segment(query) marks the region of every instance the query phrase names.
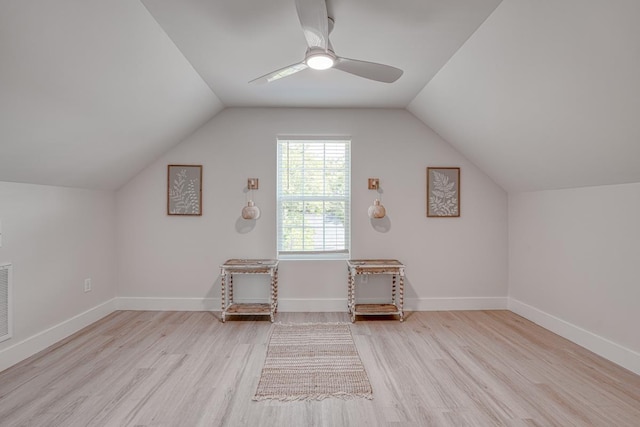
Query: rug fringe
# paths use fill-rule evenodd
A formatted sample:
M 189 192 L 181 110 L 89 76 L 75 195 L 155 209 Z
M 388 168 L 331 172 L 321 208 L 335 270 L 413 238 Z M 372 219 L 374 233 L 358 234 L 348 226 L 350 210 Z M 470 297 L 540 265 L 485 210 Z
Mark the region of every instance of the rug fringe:
M 258 396 L 254 396 L 252 400 L 255 401 L 276 400 L 289 402 L 294 401 L 304 401 L 317 400 L 315 401 L 323 400 L 327 398 L 339 398 L 345 400 L 350 400 L 358 398 L 365 398 L 369 400 L 373 400 L 373 393 L 332 393 L 330 394 L 318 394 L 296 395 L 280 395 Z
M 347 322 L 304 322 L 300 323 L 288 322 L 275 322 L 274 325 L 285 326 L 305 326 L 326 325 L 351 325 L 351 323 Z

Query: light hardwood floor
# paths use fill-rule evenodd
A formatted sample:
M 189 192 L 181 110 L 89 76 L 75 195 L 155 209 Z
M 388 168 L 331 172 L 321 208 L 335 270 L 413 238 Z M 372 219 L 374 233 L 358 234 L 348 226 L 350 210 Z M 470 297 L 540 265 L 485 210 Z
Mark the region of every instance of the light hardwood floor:
M 0 373 L 0 426 L 415 426 L 640 426 L 640 377 L 507 311 L 429 312 L 407 313 L 405 322 L 367 317 L 352 325 L 352 334 L 372 384 L 375 399 L 329 400 L 304 402 L 252 401 L 265 355 L 270 323 L 259 318 L 232 318 L 222 325 L 216 312 L 144 312 L 122 311 L 113 314 L 22 363 Z M 347 313 L 279 313 L 277 322 L 321 322 L 348 321 Z

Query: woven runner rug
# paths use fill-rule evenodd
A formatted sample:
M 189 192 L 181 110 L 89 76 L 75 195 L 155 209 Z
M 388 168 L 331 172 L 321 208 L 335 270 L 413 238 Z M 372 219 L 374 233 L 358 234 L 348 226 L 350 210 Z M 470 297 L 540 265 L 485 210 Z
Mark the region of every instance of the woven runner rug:
M 266 358 L 254 400 L 274 399 L 287 401 L 296 400 L 319 400 L 330 397 L 337 397 L 345 399 L 360 397 L 372 399 L 372 390 L 368 377 L 358 353 L 348 323 L 308 323 L 306 324 L 274 324 L 267 350 Z

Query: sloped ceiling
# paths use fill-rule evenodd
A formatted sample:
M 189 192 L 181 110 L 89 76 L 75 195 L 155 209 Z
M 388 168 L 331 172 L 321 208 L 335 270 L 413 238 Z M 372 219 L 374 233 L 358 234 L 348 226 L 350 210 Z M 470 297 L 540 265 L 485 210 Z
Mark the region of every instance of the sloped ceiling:
M 331 39 L 339 55 L 395 65 L 406 72 L 394 85 L 372 82 L 333 70 L 320 74 L 308 71 L 268 85 L 248 86 L 249 79 L 303 59 L 305 45 L 292 0 L 142 0 L 81 1 L 77 0 L 5 0 L 0 3 L 0 180 L 101 189 L 117 189 L 135 174 L 227 106 L 406 107 L 509 191 L 537 190 L 640 181 L 640 24 L 640 3 L 636 0 L 397 0 L 328 0 L 329 13 L 337 20 Z
M 553 1 L 505 0 L 481 27 L 426 86 L 407 108 L 509 191 L 539 190 L 635 182 L 640 182 L 640 3 L 636 0 L 567 0 Z
M 54 1 L 24 0 L 3 0 L 0 4 L 0 180 L 99 189 L 117 189 L 158 156 L 206 121 L 222 108 L 222 104 L 140 2 L 127 0 L 91 1 L 58 0 Z

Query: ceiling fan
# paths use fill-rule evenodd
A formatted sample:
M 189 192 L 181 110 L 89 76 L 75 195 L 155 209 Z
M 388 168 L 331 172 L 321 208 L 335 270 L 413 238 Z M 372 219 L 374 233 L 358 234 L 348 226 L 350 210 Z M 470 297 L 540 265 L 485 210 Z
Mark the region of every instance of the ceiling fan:
M 402 70 L 388 65 L 340 57 L 336 55 L 329 39 L 329 35 L 333 28 L 333 19 L 328 16 L 326 0 L 295 0 L 298 15 L 308 46 L 304 60 L 298 63 L 287 66 L 250 81 L 249 83 L 268 83 L 289 76 L 309 68 L 317 70 L 324 70 L 333 68 L 361 77 L 380 82 L 391 83 L 396 81 L 403 74 Z

